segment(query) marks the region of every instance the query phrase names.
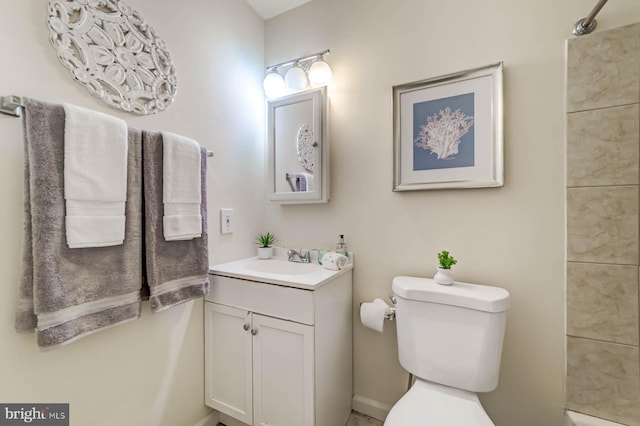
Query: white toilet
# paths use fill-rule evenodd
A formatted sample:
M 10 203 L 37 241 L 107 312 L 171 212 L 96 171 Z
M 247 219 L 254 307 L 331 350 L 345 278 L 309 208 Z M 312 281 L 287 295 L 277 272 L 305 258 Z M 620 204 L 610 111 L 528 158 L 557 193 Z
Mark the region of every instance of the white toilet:
M 457 282 L 449 286 L 439 285 L 433 279 L 401 276 L 393 279 L 392 287 L 396 300 L 396 313 L 399 359 L 402 366 L 416 377 L 415 382 L 408 392 L 393 406 L 385 421 L 384 426 L 489 426 L 494 425 L 480 403 L 476 392 L 488 392 L 497 388 L 507 310 L 510 306 L 509 293 L 503 288 Z

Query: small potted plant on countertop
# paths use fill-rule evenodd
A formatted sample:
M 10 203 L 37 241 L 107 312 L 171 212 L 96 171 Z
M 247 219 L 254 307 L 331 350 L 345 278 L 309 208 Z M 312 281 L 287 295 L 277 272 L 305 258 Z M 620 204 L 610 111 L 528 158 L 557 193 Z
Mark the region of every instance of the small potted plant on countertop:
M 257 234 L 256 242 L 258 245 L 258 257 L 261 259 L 270 259 L 273 255 L 273 249 L 272 244 L 277 241 L 277 237 L 273 234 L 269 232 L 261 233 Z
M 445 285 L 450 285 L 454 283 L 453 277 L 451 273 L 451 267 L 457 263 L 457 261 L 448 251 L 444 250 L 437 254 L 439 261 L 440 267 L 438 267 L 434 279 L 438 284 Z

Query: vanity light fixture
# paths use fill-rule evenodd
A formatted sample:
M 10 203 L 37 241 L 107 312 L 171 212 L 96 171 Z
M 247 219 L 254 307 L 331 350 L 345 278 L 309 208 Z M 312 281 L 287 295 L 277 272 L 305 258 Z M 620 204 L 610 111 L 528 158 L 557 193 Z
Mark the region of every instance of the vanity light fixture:
M 331 52 L 328 49 L 324 51 L 278 64 L 266 67 L 267 74 L 264 79 L 263 86 L 265 93 L 268 98 L 276 98 L 288 94 L 304 90 L 310 87 L 314 88 L 328 85 L 332 77 L 332 72 L 330 67 L 323 57 Z M 283 78 L 280 72 L 287 68 Z
M 308 72 L 309 80 L 312 87 L 318 87 L 327 85 L 331 82 L 332 78 L 332 71 L 329 65 L 323 60 L 318 60 L 312 64 Z
M 285 83 L 283 78 L 275 69 L 269 72 L 268 72 L 264 79 L 263 83 L 263 87 L 265 91 L 266 96 L 270 98 L 280 97 L 286 90 Z
M 291 91 L 298 91 L 306 89 L 309 85 L 309 79 L 299 63 L 295 63 L 287 72 L 284 77 L 285 87 Z

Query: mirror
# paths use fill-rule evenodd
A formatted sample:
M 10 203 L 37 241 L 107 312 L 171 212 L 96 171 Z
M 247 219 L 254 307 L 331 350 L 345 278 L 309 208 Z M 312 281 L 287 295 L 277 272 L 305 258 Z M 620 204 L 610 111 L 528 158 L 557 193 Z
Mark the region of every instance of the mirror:
M 268 101 L 268 181 L 269 201 L 277 203 L 287 204 L 304 203 L 323 203 L 329 200 L 328 160 L 329 154 L 327 125 L 328 113 L 326 86 Z

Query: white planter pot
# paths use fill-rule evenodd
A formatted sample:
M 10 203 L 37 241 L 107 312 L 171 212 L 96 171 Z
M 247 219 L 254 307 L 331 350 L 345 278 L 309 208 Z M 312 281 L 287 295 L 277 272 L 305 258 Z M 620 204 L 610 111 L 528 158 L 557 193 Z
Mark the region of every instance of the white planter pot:
M 436 274 L 434 275 L 434 279 L 438 284 L 445 285 L 450 285 L 454 283 L 454 280 L 452 274 L 451 269 L 445 269 L 438 267 L 437 270 Z
M 271 259 L 273 255 L 273 247 L 258 247 L 258 255 L 259 259 Z

